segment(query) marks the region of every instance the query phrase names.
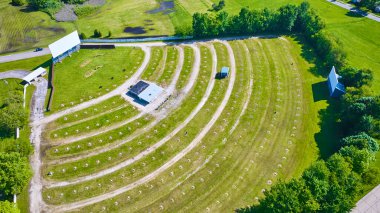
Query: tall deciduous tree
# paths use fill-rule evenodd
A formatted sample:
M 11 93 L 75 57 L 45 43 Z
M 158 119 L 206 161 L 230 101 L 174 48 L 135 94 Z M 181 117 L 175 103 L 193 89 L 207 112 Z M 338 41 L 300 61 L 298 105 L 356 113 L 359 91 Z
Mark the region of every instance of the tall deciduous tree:
M 8 201 L 0 201 L 0 213 L 20 213 L 20 210 L 17 208 L 15 203 L 12 203 Z
M 0 153 L 0 191 L 5 194 L 8 195 L 16 194 L 20 193 L 27 184 L 32 175 L 30 167 L 26 157 L 21 157 L 20 153 L 16 153 Z

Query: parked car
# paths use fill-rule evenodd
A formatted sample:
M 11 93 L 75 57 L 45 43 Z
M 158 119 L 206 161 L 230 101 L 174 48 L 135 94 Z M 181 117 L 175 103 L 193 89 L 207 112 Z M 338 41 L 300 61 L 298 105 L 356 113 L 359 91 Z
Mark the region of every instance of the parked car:
M 35 49 L 35 52 L 38 52 L 43 50 L 44 49 L 39 47 Z

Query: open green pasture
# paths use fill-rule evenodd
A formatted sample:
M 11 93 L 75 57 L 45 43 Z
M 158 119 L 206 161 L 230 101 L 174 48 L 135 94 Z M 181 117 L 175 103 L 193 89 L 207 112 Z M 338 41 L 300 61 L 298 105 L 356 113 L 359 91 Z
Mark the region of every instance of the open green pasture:
M 140 48 L 126 47 L 119 47 L 119 48 L 108 50 L 91 50 L 83 49 L 78 52 L 73 54 L 72 57 L 65 58 L 63 62 L 55 65 L 54 75 L 54 88 L 55 88 L 51 110 L 52 111 L 57 111 L 80 103 L 102 95 L 111 91 L 121 84 L 127 79 L 131 77 L 136 70 L 140 67 L 144 57 L 144 53 Z
M 134 151 L 135 148 L 142 150 L 146 149 L 146 144 L 152 144 L 174 129 L 174 127 L 180 123 L 179 119 L 185 119 L 200 101 L 204 93 L 209 82 L 212 62 L 211 55 L 208 48 L 201 46 L 202 62 L 202 68 L 198 80 L 193 88 L 179 108 L 178 108 L 165 119 L 155 126 L 155 130 L 158 131 L 154 134 L 150 134 L 147 136 L 141 137 L 128 147 L 124 148 L 124 152 L 130 149 L 134 154 L 132 157 L 138 153 Z M 48 195 L 51 198 L 47 202 L 57 203 L 68 202 L 67 200 L 75 200 L 84 197 L 94 196 L 86 190 L 86 186 L 90 185 L 96 188 L 98 183 L 102 183 L 100 185 L 109 184 L 109 177 L 117 177 L 123 173 L 127 172 L 137 177 L 137 173 L 134 175 L 132 171 L 136 170 L 141 175 L 147 173 L 141 169 L 141 171 L 137 168 L 143 168 L 148 165 L 143 166 L 141 162 L 145 162 L 147 158 L 150 159 L 160 159 L 162 154 L 161 151 L 156 151 L 153 156 L 146 157 L 134 164 L 133 168 L 130 166 L 115 173 L 118 174 L 111 174 L 96 181 L 92 181 L 78 185 L 76 185 L 78 194 L 66 193 L 63 194 L 69 198 L 61 199 L 58 193 L 63 190 L 66 192 L 71 192 L 74 186 L 49 189 L 44 192 L 45 201 Z M 120 180 L 116 178 L 112 182 L 116 184 L 121 181 L 120 184 L 127 180 Z M 184 138 L 184 132 L 182 131 L 180 135 Z M 159 165 L 157 164 L 151 164 L 149 167 Z M 176 144 L 177 137 L 173 137 Z M 99 190 L 106 190 L 102 186 Z M 139 146 L 138 145 L 139 140 L 141 142 Z M 110 162 L 105 162 L 109 165 L 110 165 Z M 67 171 L 72 173 L 71 169 Z M 144 147 L 142 149 L 138 147 Z M 107 158 L 107 155 L 103 156 Z M 130 176 L 126 175 L 124 176 L 128 177 Z M 97 192 L 101 194 L 101 191 Z

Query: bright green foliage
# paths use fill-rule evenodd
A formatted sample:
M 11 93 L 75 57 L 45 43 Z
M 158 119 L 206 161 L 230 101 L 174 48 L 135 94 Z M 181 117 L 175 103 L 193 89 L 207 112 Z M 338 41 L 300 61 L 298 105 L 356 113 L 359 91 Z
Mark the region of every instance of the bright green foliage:
M 354 171 L 360 174 L 364 172 L 368 169 L 370 162 L 374 160 L 374 158 L 369 151 L 365 149 L 361 150 L 353 146 L 346 146 L 348 147 L 344 147 L 338 152 L 344 157 L 346 157 L 347 161 L 351 163 L 353 167 L 353 171 Z
M 0 189 L 5 195 L 9 195 L 16 194 L 20 193 L 27 184 L 32 175 L 32 173 L 28 161 L 26 157 L 21 157 L 20 153 L 16 153 L 0 153 Z
M 371 70 L 367 69 L 359 69 L 352 67 L 347 67 L 339 71 L 339 73 L 342 77 L 342 82 L 345 86 L 350 87 L 361 87 L 364 85 L 370 85 L 373 79 L 373 74 Z
M 288 212 L 311 212 L 315 211 L 319 209 L 319 204 L 314 200 L 310 191 L 306 188 L 305 183 L 301 180 L 292 179 L 289 183 L 281 182 L 272 187 L 270 191 L 263 192 L 266 195 L 265 199 L 261 200 L 259 206 L 256 206 L 245 209 L 238 210 L 238 212 L 271 212 L 275 213 Z
M 364 132 L 363 132 L 356 135 L 349 136 L 342 139 L 342 142 L 343 146 L 351 146 L 351 145 L 356 147 L 359 149 L 365 149 L 371 152 L 372 153 L 376 153 L 379 149 L 379 145 L 376 141 L 376 140 L 371 137 Z
M 291 32 L 295 24 L 298 14 L 298 10 L 297 6 L 289 4 L 279 8 L 278 25 L 281 30 L 282 31 L 287 32 Z
M 5 98 L 0 98 L 0 137 L 9 137 L 14 135 L 15 130 L 17 127 L 21 128 L 26 124 L 28 116 L 27 111 L 22 107 L 23 102 L 23 98 L 22 93 L 19 89 L 21 87 L 17 87 L 13 90 L 8 87 L 4 87 L 4 94 Z M 11 89 L 8 91 L 6 90 Z
M 329 189 L 329 180 L 330 172 L 326 165 L 324 161 L 318 161 L 304 171 L 302 177 L 308 187 L 316 200 L 320 202 L 327 193 Z
M 329 191 L 325 198 L 321 207 L 320 212 L 348 212 L 355 204 L 354 199 L 358 192 L 361 186 L 360 181 L 360 176 L 352 170 L 352 165 L 345 159 L 349 159 L 337 154 L 332 155 L 327 162 L 327 165 L 331 172 L 330 181 L 330 186 Z
M 0 201 L 0 213 L 20 213 L 20 210 L 15 206 L 17 205 L 8 201 Z

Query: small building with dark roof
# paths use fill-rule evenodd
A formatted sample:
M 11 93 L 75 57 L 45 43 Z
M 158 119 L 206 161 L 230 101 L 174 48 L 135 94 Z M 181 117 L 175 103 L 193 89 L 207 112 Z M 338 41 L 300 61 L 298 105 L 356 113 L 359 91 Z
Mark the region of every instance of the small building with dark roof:
M 153 83 L 148 83 L 144 81 L 140 81 L 132 87 L 130 88 L 129 93 L 137 98 L 142 101 L 148 103 L 150 103 L 156 99 L 164 90 L 164 89 L 157 85 Z
M 329 93 L 331 97 L 339 97 L 344 94 L 346 93 L 345 86 L 339 82 L 339 79 L 342 77 L 337 74 L 334 66 L 333 66 L 328 77 L 327 81 L 328 83 Z
M 138 83 L 131 87 L 133 88 L 130 89 L 130 93 L 136 96 L 137 96 L 149 86 L 149 84 L 143 81 L 139 81 Z

